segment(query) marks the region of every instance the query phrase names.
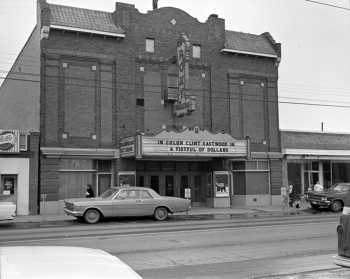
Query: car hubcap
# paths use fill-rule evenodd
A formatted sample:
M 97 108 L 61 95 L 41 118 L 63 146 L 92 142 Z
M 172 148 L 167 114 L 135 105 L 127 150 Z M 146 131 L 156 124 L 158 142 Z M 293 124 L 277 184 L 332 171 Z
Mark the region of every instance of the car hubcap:
M 334 210 L 339 211 L 341 207 L 342 206 L 338 203 L 335 203 L 333 206 Z
M 158 217 L 162 219 L 165 218 L 166 214 L 164 210 L 163 209 L 159 209 L 158 212 Z
M 88 219 L 92 221 L 96 220 L 96 219 L 98 216 L 98 214 L 94 211 L 90 211 L 88 214 Z

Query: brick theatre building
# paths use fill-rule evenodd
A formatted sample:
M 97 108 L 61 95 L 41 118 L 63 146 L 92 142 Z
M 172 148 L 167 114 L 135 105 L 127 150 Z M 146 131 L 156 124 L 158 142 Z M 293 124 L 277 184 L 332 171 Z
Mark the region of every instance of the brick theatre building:
M 278 110 L 278 68 L 281 55 L 280 46 L 269 33 L 257 35 L 225 30 L 225 20 L 215 15 L 210 15 L 205 22 L 200 22 L 180 9 L 168 7 L 156 8 L 146 13 L 140 13 L 134 5 L 117 2 L 112 12 L 106 12 L 51 4 L 42 0 L 38 2 L 38 18 L 37 27 L 40 31 L 40 193 L 46 196 L 41 205 L 41 212 L 57 212 L 62 210 L 62 200 L 66 198 L 84 197 L 86 184 L 92 184 L 95 193 L 99 194 L 113 185 L 135 185 L 151 187 L 162 195 L 178 196 L 183 197 L 190 192 L 193 206 L 224 207 L 239 205 L 260 205 L 280 202 L 280 189 L 282 182 L 282 168 Z

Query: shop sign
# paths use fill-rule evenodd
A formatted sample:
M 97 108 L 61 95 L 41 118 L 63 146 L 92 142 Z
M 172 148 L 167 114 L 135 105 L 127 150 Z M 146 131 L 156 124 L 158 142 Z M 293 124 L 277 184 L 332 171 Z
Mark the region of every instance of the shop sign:
M 12 153 L 13 152 L 19 152 L 19 131 L 17 130 L 10 131 L 6 130 L 0 130 L 0 152 Z
M 123 157 L 131 157 L 135 156 L 135 137 L 129 137 L 122 139 L 120 143 L 120 156 Z
M 189 139 L 174 139 L 162 138 L 146 137 L 142 137 L 142 155 L 161 156 L 188 156 L 211 157 L 224 157 L 247 156 L 247 141 L 245 140 L 219 141 L 220 140 L 203 140 L 197 139 L 193 140 Z

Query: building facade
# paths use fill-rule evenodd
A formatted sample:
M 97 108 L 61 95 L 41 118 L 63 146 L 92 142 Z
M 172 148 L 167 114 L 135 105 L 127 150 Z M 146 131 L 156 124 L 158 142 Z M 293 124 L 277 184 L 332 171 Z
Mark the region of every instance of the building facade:
M 319 132 L 287 131 L 281 131 L 282 146 L 284 157 L 283 163 L 284 185 L 293 184 L 296 193 L 303 195 L 316 184 L 317 180 L 326 190 L 332 185 L 339 182 L 350 182 L 350 134 L 331 133 Z
M 180 196 L 190 195 L 194 206 L 224 207 L 238 205 L 270 204 L 278 201 L 282 182 L 282 165 L 278 113 L 278 67 L 281 55 L 280 44 L 276 43 L 269 33 L 257 35 L 225 30 L 225 19 L 211 14 L 203 24 L 180 9 L 164 7 L 141 14 L 132 4 L 116 3 L 114 12 L 105 12 L 50 4 L 42 0 L 38 2 L 38 27 L 41 35 L 40 42 L 40 130 L 41 134 L 40 157 L 40 192 L 46 196 L 41 205 L 41 212 L 56 212 L 60 210 L 62 199 L 84 196 L 87 183 L 92 185 L 96 195 L 115 185 L 137 185 L 151 187 L 163 195 Z

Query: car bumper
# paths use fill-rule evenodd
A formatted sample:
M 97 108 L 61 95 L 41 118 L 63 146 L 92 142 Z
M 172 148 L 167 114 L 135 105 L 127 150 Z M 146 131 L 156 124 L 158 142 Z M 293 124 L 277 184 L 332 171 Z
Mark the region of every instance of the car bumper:
M 65 213 L 68 215 L 76 217 L 81 217 L 83 216 L 83 212 L 79 211 L 73 211 L 66 208 L 64 208 Z
M 332 202 L 328 200 L 326 201 L 314 200 L 310 199 L 308 200 L 310 203 L 311 204 L 322 206 L 329 206 L 331 203 Z

